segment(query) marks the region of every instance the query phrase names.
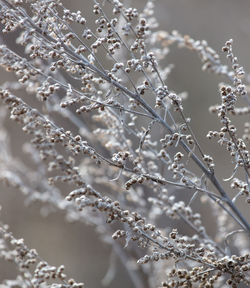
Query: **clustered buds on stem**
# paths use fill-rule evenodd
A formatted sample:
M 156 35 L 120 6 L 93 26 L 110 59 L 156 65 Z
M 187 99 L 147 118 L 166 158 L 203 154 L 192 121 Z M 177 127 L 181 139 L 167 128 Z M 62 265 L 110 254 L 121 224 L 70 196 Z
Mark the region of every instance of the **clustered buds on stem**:
M 18 189 L 26 196 L 28 204 L 39 200 L 46 215 L 51 211 L 64 211 L 66 220 L 90 224 L 95 227 L 101 239 L 110 244 L 128 272 L 134 287 L 222 287 L 225 283 L 234 288 L 241 284 L 250 285 L 248 244 L 245 237 L 250 232 L 249 224 L 236 202 L 243 198 L 246 204 L 250 204 L 250 156 L 248 151 L 250 136 L 250 123 L 246 122 L 241 130 L 235 123 L 234 116 L 249 115 L 250 109 L 247 93 L 249 87 L 244 84 L 244 71 L 233 51 L 232 40 L 227 41 L 223 48 L 231 67 L 222 64 L 218 53 L 204 41 L 198 41 L 176 31 L 170 33 L 157 30 L 158 24 L 154 14 L 155 2 L 149 0 L 141 12 L 116 0 L 99 1 L 93 0 L 94 29 L 80 11 L 72 12 L 58 0 L 0 0 L 0 20 L 3 34 L 11 32 L 20 33 L 15 42 L 24 48 L 22 52 L 14 47 L 0 44 L 0 64 L 6 71 L 14 74 L 17 81 L 1 83 L 0 92 L 0 102 L 9 110 L 10 119 L 18 123 L 26 135 L 22 153 L 28 153 L 33 166 L 25 165 L 26 161 L 16 160 L 9 149 L 6 135 L 10 136 L 11 141 L 17 141 L 4 126 L 6 108 L 0 109 L 0 182 Z M 222 128 L 211 130 L 207 133 L 207 140 L 215 139 L 228 152 L 233 173 L 227 180 L 231 185 L 222 185 L 218 175 L 220 165 L 214 156 L 207 154 L 193 131 L 191 120 L 184 109 L 185 93 L 176 93 L 166 84 L 173 65 L 166 65 L 163 61 L 174 44 L 197 53 L 202 63 L 202 69 L 224 77 L 228 83 L 219 84 L 220 104 L 209 108 L 210 112 L 217 115 Z M 54 287 L 80 288 L 84 284 L 66 279 L 63 266 L 56 268 L 41 260 L 35 250 L 29 250 L 22 240 L 15 239 L 5 226 L 0 223 L 0 256 L 15 263 L 21 276 L 15 283 L 22 288 L 28 278 L 33 288 L 55 280 Z M 217 229 L 212 236 L 204 215 L 207 208 Z M 133 269 L 132 262 L 149 266 L 145 268 Z M 243 107 L 237 107 L 239 99 L 248 103 Z M 159 279 L 167 279 L 160 284 Z M 176 223 L 182 223 L 175 228 Z

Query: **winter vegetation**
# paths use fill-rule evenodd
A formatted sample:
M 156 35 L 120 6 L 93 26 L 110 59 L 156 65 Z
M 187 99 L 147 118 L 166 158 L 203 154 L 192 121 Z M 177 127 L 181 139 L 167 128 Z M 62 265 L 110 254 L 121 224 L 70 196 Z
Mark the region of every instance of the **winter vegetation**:
M 230 38 L 222 48 L 221 56 L 203 40 L 197 40 L 176 31 L 170 32 L 159 29 L 155 13 L 157 1 L 145 1 L 145 7 L 140 10 L 118 0 L 93 0 L 92 15 L 94 26 L 89 24 L 84 11 L 71 11 L 59 0 L 0 0 L 0 67 L 16 77 L 0 83 L 0 182 L 4 188 L 0 192 L 0 196 L 13 188 L 24 195 L 26 210 L 39 203 L 42 217 L 61 212 L 61 221 L 68 223 L 81 223 L 93 227 L 98 238 L 111 248 L 115 258 L 120 260 L 134 288 L 159 287 L 247 287 L 250 283 L 250 266 L 249 243 L 250 229 L 248 208 L 250 201 L 250 157 L 249 153 L 250 133 L 250 99 L 247 93 L 249 89 L 244 69 L 239 62 L 234 47 L 238 45 Z M 169 50 L 186 49 L 198 56 L 204 74 L 213 73 L 218 79 L 218 103 L 208 109 L 217 119 L 219 129 L 206 131 L 206 141 L 223 149 L 230 164 L 231 175 L 224 179 L 218 171 L 223 168 L 213 155 L 209 155 L 192 128 L 192 116 L 185 108 L 185 102 L 189 101 L 188 93 L 177 93 L 167 82 L 173 68 L 172 64 L 162 64 L 169 54 Z M 63 265 L 56 267 L 41 258 L 36 250 L 26 244 L 26 239 L 18 239 L 0 217 L 0 260 L 10 261 L 16 265 L 16 278 L 2 280 L 0 287 L 85 287 L 85 279 L 72 280 L 66 264 L 67 274 Z M 115 265 L 107 259 L 108 271 L 104 281 L 99 286 L 109 286 L 115 273 Z M 8 127 L 13 124 L 23 133 L 23 144 Z M 20 141 L 22 153 L 17 156 L 10 143 Z M 9 45 L 3 40 L 14 36 L 15 45 Z M 1 215 L 6 207 L 1 206 Z

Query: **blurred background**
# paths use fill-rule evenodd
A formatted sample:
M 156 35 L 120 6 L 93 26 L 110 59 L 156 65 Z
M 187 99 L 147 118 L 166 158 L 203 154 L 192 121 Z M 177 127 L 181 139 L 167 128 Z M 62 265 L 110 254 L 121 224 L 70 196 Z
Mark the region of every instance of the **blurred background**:
M 9 224 L 11 230 L 17 238 L 24 238 L 27 245 L 31 248 L 36 248 L 40 256 L 52 265 L 64 264 L 68 275 L 78 281 L 84 282 L 87 287 L 101 287 L 101 281 L 105 275 L 109 263 L 110 247 L 104 244 L 99 239 L 93 228 L 76 223 L 72 224 L 67 224 L 59 213 L 51 214 L 46 218 L 40 216 L 40 206 L 36 204 L 28 208 L 24 205 L 25 199 L 19 192 L 0 185 L 0 205 L 2 206 L 1 219 L 3 223 Z M 217 51 L 221 51 L 221 48 L 228 39 L 233 38 L 234 42 L 234 52 L 239 59 L 240 64 L 244 67 L 246 72 L 250 71 L 250 59 L 249 55 L 250 39 L 250 0 L 160 0 L 155 2 L 155 15 L 159 23 L 159 29 L 168 31 L 177 30 L 182 34 L 188 34 L 193 38 L 199 40 L 207 40 L 208 44 Z M 208 114 L 208 107 L 219 102 L 218 83 L 226 80 L 218 76 L 201 71 L 201 63 L 196 53 L 183 49 L 172 47 L 169 54 L 165 60 L 166 65 L 173 63 L 174 67 L 167 84 L 170 89 L 179 92 L 187 91 L 189 97 L 184 104 L 186 117 L 191 117 L 191 125 L 201 145 L 205 151 L 216 159 L 217 168 L 216 172 L 219 178 L 228 178 L 232 173 L 230 164 L 225 156 L 224 149 L 219 147 L 215 142 L 206 140 L 207 131 L 218 129 L 219 123 L 216 116 Z M 92 1 L 88 0 L 76 0 L 70 1 L 64 0 L 65 7 L 74 10 L 83 10 L 83 16 L 91 17 Z M 123 266 L 117 261 L 118 272 L 114 280 L 109 287 L 131 287 L 130 281 Z M 23 142 L 23 137 L 20 127 L 13 123 L 7 123 L 9 133 L 15 136 L 15 143 L 11 143 L 11 148 L 15 154 L 20 148 Z M 0 259 L 0 283 L 7 278 L 15 277 L 15 266 L 4 262 Z M 142 0 L 131 1 L 128 4 L 139 9 L 145 5 L 146 1 Z M 1 84 L 13 76 L 0 69 L 0 78 Z M 4 37 L 1 42 L 14 43 L 15 39 L 12 34 Z M 219 52 L 222 62 L 227 63 L 225 55 Z M 213 225 L 213 218 L 210 223 Z M 243 211 L 246 215 L 248 211 Z

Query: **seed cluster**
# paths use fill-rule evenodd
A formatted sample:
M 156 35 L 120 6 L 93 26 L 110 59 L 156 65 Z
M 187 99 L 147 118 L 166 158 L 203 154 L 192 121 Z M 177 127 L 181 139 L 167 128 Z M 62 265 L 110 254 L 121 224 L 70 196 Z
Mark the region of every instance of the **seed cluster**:
M 65 272 L 64 274 L 65 267 L 62 265 L 58 267 L 52 266 L 47 263 L 41 259 L 35 249 L 29 249 L 24 243 L 24 239 L 16 239 L 8 229 L 7 225 L 2 225 L 1 223 L 0 229 L 1 241 L 0 256 L 5 260 L 15 263 L 20 274 L 15 280 L 10 281 L 6 281 L 5 285 L 9 287 L 26 287 L 27 283 L 33 287 L 38 288 L 44 285 L 51 285 L 58 288 L 80 288 L 84 287 L 84 284 L 75 282 L 73 279 L 67 279 Z
M 244 70 L 234 53 L 232 40 L 227 41 L 222 49 L 225 53 L 229 62 L 229 66 L 222 64 L 218 53 L 204 41 L 199 41 L 175 31 L 171 32 L 159 31 L 154 12 L 156 2 L 149 0 L 141 11 L 117 0 L 93 1 L 92 14 L 93 26 L 81 12 L 67 9 L 60 0 L 0 0 L 0 21 L 3 35 L 15 31 L 17 48 L 0 44 L 0 66 L 15 76 L 15 81 L 0 84 L 0 182 L 21 191 L 25 196 L 27 203 L 40 202 L 42 214 L 47 215 L 52 211 L 64 212 L 66 221 L 72 222 L 77 221 L 94 226 L 101 240 L 112 246 L 114 252 L 123 264 L 135 287 L 216 287 L 249 285 L 249 225 L 238 204 L 243 198 L 247 206 L 250 202 L 250 157 L 249 153 L 250 121 L 241 126 L 234 123 L 235 117 L 249 116 L 248 86 L 244 84 Z M 215 156 L 204 151 L 192 128 L 192 123 L 185 110 L 186 93 L 175 93 L 167 82 L 174 65 L 163 62 L 175 43 L 180 47 L 196 52 L 202 63 L 202 70 L 222 76 L 227 83 L 219 83 L 220 103 L 208 109 L 217 115 L 221 126 L 217 131 L 212 129 L 207 132 L 207 140 L 216 139 L 229 155 L 232 173 L 228 179 L 219 179 L 219 164 Z M 14 282 L 17 287 L 26 287 L 23 283 L 28 279 L 33 287 L 49 286 L 54 287 L 82 287 L 83 283 L 67 280 L 63 266 L 56 268 L 41 260 L 35 250 L 28 249 L 23 240 L 17 240 L 2 223 L 0 229 L 0 258 L 14 262 L 20 275 Z M 21 127 L 26 136 L 20 153 L 28 155 L 31 165 L 14 157 L 7 141 L 16 141 L 11 132 L 7 116 Z M 213 223 L 214 229 L 213 234 L 208 224 Z M 248 104 L 238 108 L 239 102 Z M 223 180 L 231 184 L 224 186 Z

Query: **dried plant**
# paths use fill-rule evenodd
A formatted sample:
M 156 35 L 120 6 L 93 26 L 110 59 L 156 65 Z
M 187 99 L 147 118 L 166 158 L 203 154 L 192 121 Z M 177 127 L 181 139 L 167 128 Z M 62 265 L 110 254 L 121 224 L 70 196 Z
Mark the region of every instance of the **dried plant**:
M 0 287 L 48 287 L 48 284 L 50 287 L 59 288 L 63 287 L 68 288 L 79 288 L 83 287 L 83 283 L 77 283 L 72 279 L 66 280 L 66 276 L 64 273 L 64 266 L 62 265 L 58 268 L 51 266 L 40 258 L 35 249 L 29 249 L 24 243 L 23 239 L 16 239 L 8 229 L 7 225 L 2 225 L 0 228 L 0 236 L 1 234 L 0 242 L 1 246 L 0 253 L 1 256 L 4 260 L 14 262 L 17 266 L 18 270 L 20 274 L 15 280 L 8 280 Z M 53 281 L 58 281 L 64 284 L 57 283 Z M 35 266 L 35 269 L 32 268 Z
M 66 221 L 78 221 L 93 225 L 102 240 L 112 246 L 117 256 L 126 268 L 134 287 L 238 287 L 250 284 L 249 269 L 249 240 L 250 226 L 241 208 L 250 203 L 250 160 L 247 148 L 250 140 L 250 121 L 237 129 L 234 123 L 235 116 L 248 116 L 250 111 L 250 101 L 247 94 L 248 86 L 243 85 L 244 71 L 232 49 L 233 40 L 227 41 L 222 49 L 230 65 L 223 65 L 217 53 L 204 41 L 198 41 L 175 31 L 171 33 L 157 30 L 157 22 L 154 16 L 154 1 L 149 1 L 141 12 L 134 8 L 128 7 L 117 0 L 93 1 L 93 14 L 95 18 L 95 29 L 91 28 L 80 11 L 73 12 L 65 8 L 60 0 L 0 0 L 1 35 L 15 33 L 17 46 L 0 45 L 0 64 L 6 71 L 14 73 L 17 81 L 1 83 L 0 180 L 8 186 L 14 187 L 24 194 L 28 203 L 39 201 L 46 211 L 64 211 Z M 221 103 L 210 108 L 210 112 L 217 115 L 221 127 L 219 131 L 208 131 L 207 138 L 224 147 L 232 164 L 232 175 L 227 179 L 219 179 L 216 170 L 216 161 L 204 151 L 197 139 L 182 104 L 187 95 L 174 93 L 167 85 L 172 66 L 163 67 L 161 63 L 174 44 L 196 52 L 202 63 L 202 69 L 218 75 L 226 82 L 219 84 Z M 16 263 L 19 273 L 17 280 L 5 280 L 5 287 L 82 287 L 72 280 L 66 282 L 61 267 L 55 268 L 40 260 L 36 252 L 27 248 L 21 240 L 16 240 L 2 223 L 0 233 L 0 256 Z M 30 157 L 30 165 L 13 155 L 8 142 L 12 137 L 4 126 L 4 120 L 9 113 L 27 135 L 23 149 Z M 199 211 L 205 207 L 216 220 L 216 230 L 214 235 L 208 235 L 206 224 L 193 200 L 200 203 Z M 236 106 L 238 98 L 245 103 L 243 107 Z M 49 281 L 54 278 L 63 283 L 55 285 Z M 244 206 L 239 206 L 237 202 L 245 202 Z M 169 219 L 177 220 L 171 225 Z

